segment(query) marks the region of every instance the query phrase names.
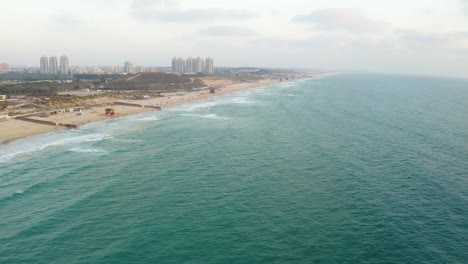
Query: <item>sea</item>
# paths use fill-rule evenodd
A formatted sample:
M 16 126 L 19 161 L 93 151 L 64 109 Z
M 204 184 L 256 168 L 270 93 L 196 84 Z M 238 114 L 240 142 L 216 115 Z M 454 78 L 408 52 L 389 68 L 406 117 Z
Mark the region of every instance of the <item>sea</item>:
M 22 139 L 0 147 L 0 263 L 61 263 L 306 263 L 468 263 L 468 80 L 356 73 L 330 75 L 275 84 L 157 111 L 89 124 L 73 130 L 53 132 Z

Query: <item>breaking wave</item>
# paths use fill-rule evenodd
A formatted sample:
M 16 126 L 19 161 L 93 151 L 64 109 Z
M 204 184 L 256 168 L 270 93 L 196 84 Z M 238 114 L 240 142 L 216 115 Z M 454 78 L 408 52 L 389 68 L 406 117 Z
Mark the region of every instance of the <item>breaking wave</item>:
M 25 155 L 41 151 L 51 147 L 88 142 L 96 142 L 104 140 L 113 138 L 112 136 L 106 133 L 92 133 L 94 134 L 83 135 L 79 136 L 67 135 L 67 137 L 59 140 L 55 140 L 51 139 L 49 142 L 29 143 L 28 144 L 24 143 L 18 146 L 18 144 L 12 148 L 8 148 L 1 150 L 0 155 L 0 163 L 6 162 L 16 157 Z
M 200 102 L 183 106 L 173 108 L 174 111 L 182 111 L 191 112 L 202 109 L 210 109 L 218 105 L 218 102 L 214 101 L 200 101 Z
M 223 117 L 222 117 L 216 114 L 208 114 L 204 115 L 200 114 L 181 114 L 181 116 L 193 117 L 197 117 L 209 119 L 224 120 L 230 119 L 231 118 Z
M 138 119 L 136 120 L 138 121 L 156 121 L 161 119 L 157 116 L 147 116 L 149 117 L 145 117 Z
M 88 147 L 76 147 L 78 148 L 73 148 L 68 150 L 68 151 L 80 153 L 107 153 L 107 151 L 98 148 Z
M 248 98 L 244 96 L 242 96 L 238 97 L 232 98 L 231 102 L 237 104 L 249 104 L 258 103 L 255 101 L 249 100 Z

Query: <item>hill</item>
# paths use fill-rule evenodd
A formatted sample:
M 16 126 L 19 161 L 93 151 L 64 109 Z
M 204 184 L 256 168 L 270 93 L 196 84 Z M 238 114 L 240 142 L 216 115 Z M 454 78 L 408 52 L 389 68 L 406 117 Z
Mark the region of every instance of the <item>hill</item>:
M 142 73 L 136 74 L 126 75 L 110 81 L 103 85 L 103 89 L 128 90 L 155 90 L 160 91 L 181 90 L 189 90 L 206 86 L 200 79 L 196 78 L 192 78 L 185 76 L 181 76 L 173 74 L 163 73 Z

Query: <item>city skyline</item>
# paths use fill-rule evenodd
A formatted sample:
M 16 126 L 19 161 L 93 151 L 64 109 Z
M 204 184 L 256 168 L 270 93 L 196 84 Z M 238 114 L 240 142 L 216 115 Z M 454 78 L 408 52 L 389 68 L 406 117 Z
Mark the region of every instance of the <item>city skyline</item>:
M 214 74 L 214 60 L 208 56 L 204 61 L 201 57 L 193 58 L 189 57 L 186 59 L 179 57 L 174 57 L 171 62 L 172 62 L 172 72 L 177 73 L 184 73 L 188 74 L 193 73 L 201 73 Z
M 468 0 L 424 0 L 405 1 L 335 0 L 329 1 L 279 0 L 272 3 L 265 0 L 227 2 L 201 0 L 196 2 L 184 0 L 135 0 L 95 1 L 48 0 L 40 1 L 23 0 L 19 1 L 8 1 L 2 4 L 3 14 L 0 18 L 2 49 L 0 61 L 12 64 L 36 65 L 36 54 L 67 54 L 74 59 L 74 65 L 120 65 L 122 61 L 134 61 L 141 65 L 166 65 L 175 53 L 184 58 L 194 54 L 216 57 L 217 65 L 229 67 L 240 67 L 245 66 L 273 68 L 325 69 L 468 77 L 468 72 L 465 67 L 468 63 L 468 34 L 465 26 L 468 22 Z M 30 45 L 33 38 L 35 45 Z
M 48 57 L 44 56 L 41 57 L 39 63 L 39 71 L 41 74 L 62 75 L 70 75 L 69 61 L 67 56 L 63 54 L 60 58 L 60 64 L 59 66 L 58 60 L 56 56 L 52 56 Z
M 43 55 L 40 59 L 39 66 L 37 71 L 42 74 L 58 75 L 87 74 L 103 74 L 126 73 L 158 72 L 158 68 L 154 66 L 134 66 L 132 62 L 128 61 L 124 62 L 123 66 L 119 65 L 95 66 L 70 66 L 68 57 L 65 55 L 60 56 L 60 66 L 58 63 L 56 56 L 47 57 Z M 16 71 L 8 65 L 10 64 L 2 63 L 0 69 L 0 73 L 8 72 L 6 69 Z M 36 69 L 33 66 L 32 69 Z

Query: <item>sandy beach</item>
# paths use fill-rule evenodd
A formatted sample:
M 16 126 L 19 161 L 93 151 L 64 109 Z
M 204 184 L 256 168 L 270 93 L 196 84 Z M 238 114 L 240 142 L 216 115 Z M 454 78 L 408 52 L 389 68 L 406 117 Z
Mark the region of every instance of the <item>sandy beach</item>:
M 164 93 L 161 97 L 151 98 L 143 100 L 130 100 L 128 101 L 122 100 L 118 101 L 135 104 L 158 106 L 163 109 L 183 104 L 202 100 L 231 93 L 248 89 L 271 85 L 280 81 L 275 80 L 263 80 L 258 82 L 229 84 L 217 89 L 213 95 L 209 90 L 181 93 Z M 87 109 L 83 109 L 80 114 L 73 112 L 61 113 L 47 117 L 43 117 L 35 116 L 30 118 L 45 121 L 50 121 L 55 123 L 72 124 L 79 126 L 93 122 L 125 116 L 155 110 L 154 108 L 118 105 L 106 106 L 104 105 L 100 107 L 94 107 Z M 5 144 L 24 137 L 35 135 L 65 128 L 57 126 L 38 124 L 26 121 L 11 119 L 0 121 L 0 144 Z M 114 116 L 105 116 L 105 108 L 112 108 L 116 111 Z M 215 86 L 220 84 L 214 80 L 212 83 L 206 85 Z

